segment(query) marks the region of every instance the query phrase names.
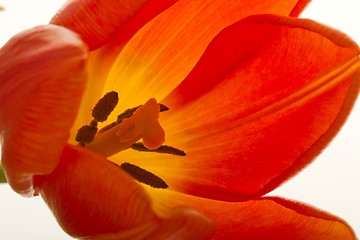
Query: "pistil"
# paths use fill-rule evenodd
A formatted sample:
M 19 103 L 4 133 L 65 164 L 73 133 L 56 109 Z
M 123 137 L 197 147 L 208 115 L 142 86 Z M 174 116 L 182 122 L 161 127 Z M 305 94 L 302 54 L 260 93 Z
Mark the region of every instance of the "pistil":
M 86 147 L 106 157 L 113 155 L 130 147 L 141 139 L 143 138 L 144 146 L 149 149 L 155 149 L 160 147 L 165 140 L 165 133 L 158 120 L 159 117 L 160 107 L 155 99 L 151 99 L 136 110 L 130 118 L 124 118 L 121 123 L 100 134 L 97 135 L 92 142 L 86 145 Z

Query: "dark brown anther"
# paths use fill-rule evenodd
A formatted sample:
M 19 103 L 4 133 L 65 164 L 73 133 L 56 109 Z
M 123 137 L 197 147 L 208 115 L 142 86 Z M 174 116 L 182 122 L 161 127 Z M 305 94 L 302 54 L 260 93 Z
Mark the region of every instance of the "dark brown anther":
M 89 126 L 92 127 L 97 128 L 97 126 L 98 122 L 94 119 L 90 122 Z
M 121 123 L 123 119 L 128 118 L 130 118 L 138 108 L 142 106 L 143 105 L 139 105 L 139 106 L 132 108 L 128 109 L 124 112 L 122 114 L 118 115 L 117 122 L 117 123 Z M 160 108 L 160 112 L 163 112 L 169 110 L 169 108 L 168 107 L 164 105 L 159 103 Z
M 160 108 L 160 112 L 168 111 L 170 109 L 168 107 L 160 103 L 159 102 Z
M 103 97 L 99 100 L 92 111 L 92 115 L 94 119 L 95 119 L 99 122 L 101 122 L 105 121 L 110 114 L 114 109 L 116 106 L 118 102 L 118 93 L 114 91 L 112 91 L 108 93 Z
M 97 123 L 93 121 L 92 121 L 90 125 L 85 125 L 83 126 L 79 129 L 78 130 L 75 140 L 81 144 L 79 145 L 85 146 L 85 144 L 92 142 L 97 132 Z
M 135 165 L 126 162 L 120 165 L 121 168 L 133 177 L 138 181 L 145 184 L 150 185 L 151 187 L 164 189 L 168 188 L 168 185 L 160 178 L 154 174 L 139 167 Z
M 128 118 L 130 118 L 138 108 L 142 106 L 141 104 L 140 106 L 139 106 L 132 108 L 128 109 L 124 112 L 122 114 L 118 115 L 117 122 L 116 122 L 117 124 L 121 123 L 123 119 Z
M 168 154 L 172 154 L 178 156 L 186 156 L 186 153 L 183 151 L 170 146 L 164 145 L 163 145 L 158 148 L 154 150 L 151 150 L 147 148 L 142 144 L 144 143 L 139 142 L 132 145 L 131 146 L 132 149 L 139 151 L 150 152 L 163 153 Z

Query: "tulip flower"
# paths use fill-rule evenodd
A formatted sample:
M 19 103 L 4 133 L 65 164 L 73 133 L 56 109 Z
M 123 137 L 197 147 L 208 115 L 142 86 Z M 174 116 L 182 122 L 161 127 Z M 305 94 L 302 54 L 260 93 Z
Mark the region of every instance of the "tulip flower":
M 354 232 L 344 220 L 305 204 L 276 197 L 262 197 L 305 167 L 322 151 L 343 125 L 359 92 L 359 46 L 341 32 L 309 20 L 296 18 L 309 1 L 224 1 L 220 0 L 202 1 L 179 0 L 117 1 L 112 0 L 96 1 L 73 0 L 67 3 L 52 20 L 51 24 L 27 30 L 16 35 L 0 49 L 0 126 L 3 168 L 8 182 L 14 191 L 26 197 L 41 195 L 66 233 L 80 239 L 328 239 L 356 239 Z

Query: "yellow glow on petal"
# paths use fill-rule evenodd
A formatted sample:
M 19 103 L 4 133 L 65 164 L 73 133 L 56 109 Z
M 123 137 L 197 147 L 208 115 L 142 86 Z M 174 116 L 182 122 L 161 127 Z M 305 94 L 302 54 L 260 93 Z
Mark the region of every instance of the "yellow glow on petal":
M 110 89 L 117 91 L 119 94 L 119 107 L 118 111 L 121 112 L 126 109 L 142 104 L 150 98 L 162 99 L 170 92 L 166 87 L 162 88 L 157 88 L 153 85 L 160 81 L 153 81 L 156 79 L 162 79 L 162 77 L 156 73 L 154 68 L 149 67 L 147 63 L 152 61 L 141 59 L 137 59 L 131 62 L 129 60 L 125 60 L 123 55 L 120 54 L 113 67 L 107 79 L 104 91 L 106 92 Z
M 274 13 L 287 15 L 298 1 L 282 1 L 278 8 L 274 8 L 274 2 L 270 1 L 260 4 L 256 1 L 238 1 L 234 0 L 224 1 L 217 0 L 207 1 L 193 1 L 187 0 L 178 2 L 166 11 L 162 13 L 138 31 L 122 50 L 118 56 L 107 78 L 103 93 L 115 90 L 119 93 L 119 100 L 120 112 L 126 109 L 143 103 L 150 98 L 155 98 L 160 101 L 172 91 L 191 71 L 210 42 L 221 30 L 242 18 L 251 14 L 262 13 Z

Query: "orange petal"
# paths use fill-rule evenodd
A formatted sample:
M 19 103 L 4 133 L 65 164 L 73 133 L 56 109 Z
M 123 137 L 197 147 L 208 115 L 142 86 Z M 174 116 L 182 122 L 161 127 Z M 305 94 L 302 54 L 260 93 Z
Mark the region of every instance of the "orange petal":
M 84 148 L 69 145 L 65 148 L 58 167 L 49 175 L 35 176 L 35 182 L 36 188 L 55 215 L 61 227 L 70 235 L 77 238 L 100 239 L 166 239 L 162 236 L 185 236 L 185 239 L 209 239 L 214 230 L 213 223 L 201 214 L 188 208 L 176 208 L 161 218 L 152 211 L 151 200 L 142 187 L 131 177 L 117 166 L 108 161 L 103 157 Z M 175 232 L 183 232 L 181 234 Z
M 251 14 L 270 13 L 288 15 L 300 1 L 290 0 L 245 1 L 231 0 L 204 0 L 200 1 L 180 0 L 143 27 L 132 37 L 134 33 L 132 26 L 120 28 L 116 34 L 111 37 L 106 45 L 96 51 L 92 52 L 90 56 L 90 77 L 80 112 L 73 131 L 74 132 L 84 124 L 90 121 L 88 112 L 105 93 L 115 90 L 119 93 L 119 106 L 116 110 L 118 114 L 129 108 L 143 104 L 150 98 L 162 99 L 182 81 L 194 66 L 211 40 L 224 28 L 237 21 Z M 116 113 L 109 117 L 111 122 L 116 120 Z M 144 21 L 135 19 L 140 15 L 136 15 L 133 23 Z M 124 43 L 131 37 L 131 38 L 124 48 Z
M 103 45 L 116 31 L 120 30 L 122 33 L 123 43 L 133 34 L 147 22 L 161 12 L 178 0 L 174 0 L 104 0 L 100 1 L 94 0 L 69 0 L 51 21 L 51 23 L 63 26 L 81 35 L 83 40 L 88 44 L 91 50 Z
M 298 17 L 311 1 L 312 0 L 299 0 L 292 10 L 290 14 L 289 15 L 289 16 L 294 17 Z
M 238 201 L 267 193 L 300 170 L 314 159 L 338 131 L 348 114 L 359 90 L 359 54 L 356 44 L 340 33 L 311 21 L 271 15 L 264 15 L 246 19 L 226 29 L 214 40 L 190 75 L 162 102 L 171 109 L 160 115 L 160 121 L 166 133 L 166 144 L 183 150 L 187 155 L 183 157 L 147 153 L 135 154 L 130 149 L 111 159 L 116 162 L 126 161 L 152 172 L 163 179 L 172 189 L 193 195 L 223 200 Z
M 65 28 L 53 25 L 38 27 L 19 33 L 0 49 L 0 128 L 2 136 L 2 162 L 8 182 L 15 191 L 25 196 L 33 195 L 32 182 L 32 174 L 48 174 L 56 167 L 61 153 L 69 137 L 69 130 L 73 123 L 76 116 L 86 81 L 86 70 L 87 48 L 77 35 Z
M 154 200 L 153 205 L 156 211 L 160 214 L 167 214 L 168 210 L 175 206 L 184 204 L 202 212 L 206 216 L 213 220 L 216 225 L 216 230 L 212 240 L 221 240 L 225 239 L 230 240 L 244 239 L 249 240 L 276 240 L 283 239 L 302 240 L 306 239 L 327 240 L 355 240 L 357 239 L 351 227 L 343 220 L 335 216 L 305 204 L 276 197 L 269 197 L 243 202 L 225 202 L 195 197 L 166 190 L 160 190 L 147 187 L 148 191 Z
M 232 0 L 228 1 L 216 0 L 197 1 L 183 0 L 178 2 L 140 29 L 122 50 L 112 67 L 106 82 L 104 92 L 114 89 L 119 92 L 119 103 L 122 107 L 120 111 L 142 104 L 150 98 L 161 99 L 180 83 L 191 70 L 211 40 L 225 27 L 251 14 L 258 13 L 275 13 L 288 15 L 298 1 L 242 1 Z

